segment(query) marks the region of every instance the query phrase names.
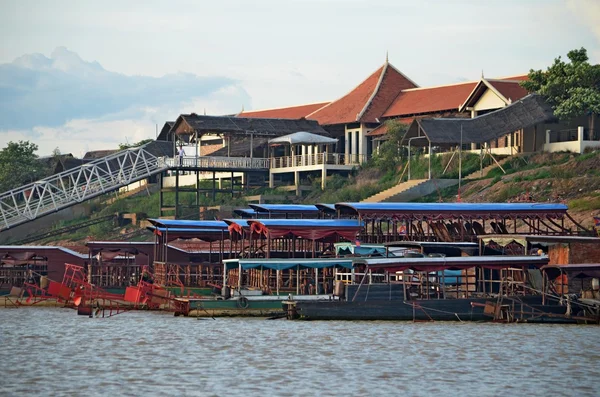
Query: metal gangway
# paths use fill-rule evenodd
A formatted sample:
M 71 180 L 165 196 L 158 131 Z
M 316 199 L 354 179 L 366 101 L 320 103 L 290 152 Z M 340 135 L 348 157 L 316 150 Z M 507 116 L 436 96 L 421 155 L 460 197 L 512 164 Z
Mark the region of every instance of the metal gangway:
M 80 166 L 43 179 L 10 191 L 0 194 L 0 232 L 7 229 L 85 201 L 161 172 L 169 168 L 164 159 L 154 155 L 141 147 L 124 150 Z

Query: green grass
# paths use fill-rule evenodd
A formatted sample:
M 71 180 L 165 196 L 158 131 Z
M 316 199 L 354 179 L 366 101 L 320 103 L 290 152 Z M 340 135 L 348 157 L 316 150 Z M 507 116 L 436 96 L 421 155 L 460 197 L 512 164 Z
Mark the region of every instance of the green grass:
M 591 197 L 587 197 L 579 199 L 570 200 L 568 204 L 570 210 L 588 211 L 600 209 L 600 194 Z
M 599 155 L 600 155 L 600 151 L 596 150 L 592 151 L 590 151 L 586 153 L 580 155 L 575 158 L 576 161 L 578 162 L 582 162 L 589 159 L 593 158 Z

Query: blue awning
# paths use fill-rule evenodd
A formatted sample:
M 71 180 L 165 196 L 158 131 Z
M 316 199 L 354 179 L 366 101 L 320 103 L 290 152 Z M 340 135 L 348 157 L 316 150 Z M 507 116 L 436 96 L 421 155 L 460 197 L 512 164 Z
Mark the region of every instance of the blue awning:
M 487 215 L 493 216 L 494 215 L 545 214 L 565 214 L 568 208 L 565 204 L 543 203 L 366 203 L 360 202 L 358 203 L 341 203 L 335 204 L 335 208 L 345 214 L 365 216 L 373 216 L 384 215 L 391 216 L 405 214 L 425 214 L 429 215 L 434 214 L 452 214 L 457 217 L 462 214 L 474 216 Z
M 227 229 L 228 224 L 223 221 L 203 220 L 185 220 L 163 219 L 159 218 L 157 219 L 148 219 L 152 224 L 158 227 L 165 227 L 170 229 L 174 227 L 181 228 L 202 228 Z
M 314 205 L 307 205 L 285 204 L 250 204 L 250 207 L 259 212 L 278 213 L 316 213 L 320 210 Z

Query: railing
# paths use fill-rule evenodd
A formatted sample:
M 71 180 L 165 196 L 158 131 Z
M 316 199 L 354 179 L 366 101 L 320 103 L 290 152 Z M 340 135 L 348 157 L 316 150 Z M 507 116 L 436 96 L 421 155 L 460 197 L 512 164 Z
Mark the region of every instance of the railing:
M 100 195 L 152 175 L 166 169 L 165 165 L 156 157 L 142 148 L 125 150 L 35 182 L 7 192 L 0 194 L 0 231 L 29 221 Z
M 333 165 L 340 165 L 357 166 L 367 161 L 367 155 L 352 154 L 348 155 L 335 153 L 319 153 L 317 154 L 300 155 L 290 156 L 271 158 L 271 168 L 285 168 L 309 166 L 314 166 L 326 164 Z
M 180 167 L 191 168 L 220 169 L 268 169 L 270 164 L 270 159 L 266 158 L 231 157 L 218 157 L 202 156 L 198 157 L 192 156 L 186 156 L 182 157 L 168 158 L 163 159 L 164 163 L 170 168 L 176 168 Z

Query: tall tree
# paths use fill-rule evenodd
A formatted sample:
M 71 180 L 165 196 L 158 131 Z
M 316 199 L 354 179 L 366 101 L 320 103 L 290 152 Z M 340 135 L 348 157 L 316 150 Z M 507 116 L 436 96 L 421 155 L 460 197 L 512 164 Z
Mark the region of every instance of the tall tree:
M 530 70 L 527 81 L 523 81 L 521 85 L 530 92 L 536 92 L 544 96 L 553 108 L 556 116 L 563 120 L 567 120 L 584 115 L 588 116 L 589 123 L 590 139 L 595 140 L 600 134 L 594 130 L 594 120 L 600 112 L 600 64 L 590 65 L 586 49 L 582 47 L 568 52 L 567 56 L 570 62 L 563 61 L 560 56 L 554 60 L 553 64 L 545 71 L 539 70 Z
M 11 141 L 0 152 L 0 192 L 4 192 L 34 181 L 44 175 L 45 170 L 38 160 L 38 156 L 34 153 L 39 149 L 37 145 L 28 141 L 20 141 L 17 143 Z
M 401 123 L 395 120 L 389 120 L 385 122 L 387 127 L 386 140 L 379 148 L 373 159 L 376 166 L 383 170 L 395 169 L 401 162 L 402 154 L 400 142 L 401 142 L 408 128 L 408 124 Z

